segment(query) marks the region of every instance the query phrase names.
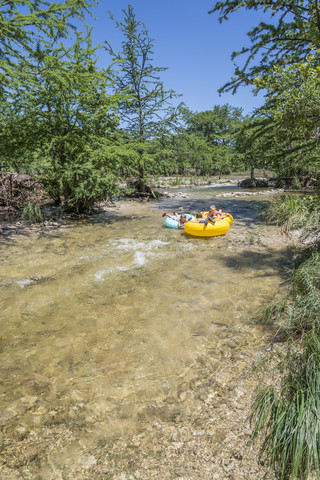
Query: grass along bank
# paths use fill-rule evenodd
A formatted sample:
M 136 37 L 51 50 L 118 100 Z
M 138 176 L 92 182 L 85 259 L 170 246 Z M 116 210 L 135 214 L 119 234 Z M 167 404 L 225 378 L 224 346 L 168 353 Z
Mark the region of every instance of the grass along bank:
M 258 321 L 270 326 L 274 331 L 274 338 L 281 342 L 279 347 L 270 351 L 261 363 L 268 366 L 266 378 L 260 385 L 250 416 L 250 420 L 253 427 L 253 442 L 259 438 L 261 446 L 261 454 L 279 479 L 306 480 L 311 474 L 320 479 L 320 300 L 320 197 L 316 194 L 311 196 L 285 195 L 279 196 L 263 213 L 268 222 L 275 223 L 281 226 L 284 232 L 298 232 L 301 246 L 292 249 L 294 264 L 293 270 L 288 275 L 288 297 L 273 302 L 260 311 Z

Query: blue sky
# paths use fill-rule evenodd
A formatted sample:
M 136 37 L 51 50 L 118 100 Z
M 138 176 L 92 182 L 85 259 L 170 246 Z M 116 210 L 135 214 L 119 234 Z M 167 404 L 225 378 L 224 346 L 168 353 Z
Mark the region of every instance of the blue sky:
M 241 46 L 249 45 L 249 40 L 246 33 L 263 18 L 260 13 L 240 11 L 221 24 L 219 23 L 217 14 L 208 14 L 209 10 L 213 8 L 215 2 L 211 0 L 157 0 L 131 0 L 131 2 L 119 0 L 100 0 L 100 4 L 91 9 L 97 19 L 90 18 L 89 22 L 93 27 L 94 42 L 101 43 L 106 39 L 111 44 L 115 51 L 119 50 L 123 38 L 121 33 L 110 19 L 107 13 L 109 9 L 117 20 L 123 20 L 122 8 L 126 9 L 129 2 L 134 8 L 136 18 L 144 23 L 154 41 L 154 66 L 168 67 L 168 71 L 161 73 L 161 79 L 167 88 L 182 94 L 181 100 L 193 111 L 201 111 L 210 109 L 215 105 L 228 103 L 233 106 L 243 107 L 245 114 L 252 112 L 254 108 L 260 106 L 263 102 L 262 96 L 258 97 L 253 96 L 248 87 L 239 89 L 237 95 L 227 94 L 218 95 L 217 90 L 231 78 L 234 66 L 230 57 L 233 50 L 240 50 Z M 110 61 L 101 51 L 100 64 L 104 66 L 108 65 Z

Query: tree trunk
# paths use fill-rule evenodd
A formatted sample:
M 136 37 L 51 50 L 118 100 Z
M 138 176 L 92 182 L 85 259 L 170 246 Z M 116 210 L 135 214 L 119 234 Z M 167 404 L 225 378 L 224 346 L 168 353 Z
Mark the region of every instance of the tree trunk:
M 139 177 L 137 186 L 139 194 L 140 193 L 145 193 L 146 189 L 146 186 L 144 182 L 144 168 L 141 166 L 140 165 L 138 170 L 139 174 Z

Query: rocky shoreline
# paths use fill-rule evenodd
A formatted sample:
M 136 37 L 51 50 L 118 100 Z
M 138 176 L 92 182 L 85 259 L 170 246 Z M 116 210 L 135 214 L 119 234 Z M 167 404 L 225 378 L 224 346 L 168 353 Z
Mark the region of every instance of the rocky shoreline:
M 18 215 L 12 216 L 8 215 L 6 209 L 1 216 L 1 206 L 0 209 L 0 234 L 3 238 L 14 234 L 18 234 L 24 231 L 44 232 L 66 226 L 71 220 L 89 218 L 93 215 L 77 215 L 65 213 L 51 203 L 43 206 L 44 220 L 41 222 L 23 221 Z M 115 202 L 107 201 L 98 203 L 93 213 L 96 214 L 108 213 L 108 218 L 116 217 L 123 214 L 126 211 L 134 211 L 137 199 L 130 200 L 120 200 Z
M 43 207 L 44 215 L 44 220 L 38 223 L 29 221 L 24 221 L 17 212 L 13 215 L 9 213 L 7 208 L 0 207 L 0 236 L 3 238 L 26 231 L 36 231 L 43 232 L 62 227 L 68 223 L 71 219 L 90 218 L 91 215 L 74 215 L 61 212 L 60 208 L 56 207 L 49 203 Z M 121 215 L 126 211 L 134 211 L 136 204 L 142 201 L 136 198 L 131 199 L 101 202 L 95 207 L 94 214 L 107 213 L 109 217 Z M 215 194 L 216 197 L 226 198 L 269 195 L 285 193 L 285 189 L 269 189 L 267 190 L 250 192 L 246 191 L 241 191 L 219 194 Z M 180 198 L 182 199 L 191 197 L 191 194 L 187 192 L 168 192 L 164 191 L 161 198 Z
M 266 189 L 268 190 L 258 191 L 249 192 L 247 191 L 241 191 L 226 193 L 219 194 L 215 194 L 215 197 L 226 197 L 224 198 L 231 197 L 229 198 L 235 197 L 248 196 L 267 195 L 280 194 L 285 192 L 287 190 L 281 189 Z M 166 192 L 163 192 L 162 196 L 166 198 L 187 198 L 191 196 L 191 194 L 190 193 L 182 192 L 175 192 L 177 193 L 170 192 L 164 191 Z

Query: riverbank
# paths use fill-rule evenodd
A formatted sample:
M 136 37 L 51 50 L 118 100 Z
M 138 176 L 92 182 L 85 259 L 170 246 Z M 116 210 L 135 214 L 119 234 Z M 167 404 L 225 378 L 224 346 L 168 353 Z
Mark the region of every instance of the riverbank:
M 43 221 L 38 222 L 32 221 L 22 220 L 21 216 L 21 212 L 10 212 L 7 207 L 0 207 L 0 234 L 4 237 L 26 231 L 45 231 L 63 226 L 70 220 L 88 218 L 104 213 L 112 218 L 128 213 L 129 214 L 135 213 L 136 205 L 149 201 L 147 199 L 131 198 L 126 199 L 117 199 L 114 201 L 107 201 L 98 203 L 91 214 L 83 215 L 68 214 L 64 212 L 52 202 L 47 201 L 42 204 L 41 209 L 43 216 Z M 267 189 L 258 191 L 240 191 L 221 193 L 215 193 L 215 197 L 220 198 L 250 197 L 275 195 L 283 193 L 283 189 Z M 183 200 L 191 197 L 191 194 L 185 191 L 181 192 L 169 192 L 163 191 L 161 197 L 163 198 Z
M 258 317 L 261 323 L 267 325 L 270 330 L 281 343 L 281 348 L 269 352 L 264 361 L 268 368 L 266 373 L 269 378 L 272 371 L 278 373 L 273 379 L 264 378 L 254 402 L 251 414 L 254 428 L 253 438 L 264 441 L 261 455 L 274 472 L 277 478 L 315 478 L 318 472 L 320 443 L 319 434 L 320 423 L 318 414 L 320 397 L 318 388 L 320 375 L 320 326 L 319 322 L 320 308 L 320 210 L 319 195 L 311 196 L 283 195 L 265 211 L 266 220 L 270 223 L 277 223 L 296 244 L 292 252 L 293 267 L 288 275 L 288 284 L 287 293 L 267 304 Z

